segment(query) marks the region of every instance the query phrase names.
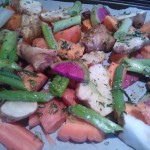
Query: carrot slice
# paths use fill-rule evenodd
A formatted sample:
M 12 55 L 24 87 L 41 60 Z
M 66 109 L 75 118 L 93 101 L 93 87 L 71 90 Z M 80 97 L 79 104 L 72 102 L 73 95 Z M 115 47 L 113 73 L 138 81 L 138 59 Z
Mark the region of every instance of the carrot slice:
M 54 39 L 55 37 L 56 41 L 59 41 L 60 39 L 64 39 L 71 42 L 76 43 L 78 43 L 81 37 L 81 27 L 79 25 L 75 25 L 77 26 L 74 26 L 65 30 L 58 32 L 54 34 Z
M 150 38 L 150 22 L 148 22 L 144 24 L 140 29 L 141 32 L 146 33 L 148 33 L 144 35 Z
M 129 54 L 123 54 L 115 53 L 113 50 L 111 54 L 110 53 L 110 58 L 109 58 L 111 62 L 120 63 L 121 59 L 126 58 L 130 57 L 129 56 Z
M 146 59 L 150 59 L 150 45 L 144 47 L 140 50 L 140 54 Z
M 21 27 L 22 17 L 22 15 L 18 14 L 14 14 L 7 22 L 4 26 L 5 29 L 6 27 L 6 29 L 15 31 Z
M 108 70 L 110 79 L 109 83 L 111 87 L 113 86 L 113 82 L 114 76 L 115 71 L 118 66 L 118 64 L 113 62 L 112 62 L 109 67 Z
M 118 23 L 116 18 L 112 16 L 106 16 L 103 23 L 108 30 L 112 32 L 113 32 L 117 31 L 118 27 L 117 26 Z
M 42 73 L 39 72 L 35 74 L 37 74 L 37 77 L 33 77 L 29 75 L 22 73 L 19 74 L 23 80 L 24 84 L 27 88 L 29 91 L 39 91 L 37 90 L 41 89 L 48 79 L 48 77 Z M 23 69 L 30 71 L 30 72 L 34 72 L 34 68 L 30 65 L 25 68 Z
M 63 102 L 68 106 L 75 105 L 76 103 L 75 98 L 76 100 L 76 95 L 74 90 L 69 88 L 67 88 L 64 93 L 62 97 Z
M 1 143 L 5 146 L 10 150 L 10 149 L 17 150 L 42 150 L 43 144 L 39 138 L 38 138 L 31 132 L 25 128 L 17 124 L 5 123 L 0 120 L 0 143 Z
M 105 139 L 105 134 L 101 131 L 96 128 L 90 124 L 80 119 L 74 118 L 73 116 L 72 120 L 68 119 L 67 120 L 66 122 L 60 129 L 57 136 L 58 136 L 59 139 L 63 141 L 68 141 L 70 140 L 81 143 L 87 141 L 87 140 L 96 142 L 100 142 Z
M 45 38 L 37 38 L 33 40 L 32 46 L 35 47 L 44 48 L 48 49 L 48 47 L 45 40 L 43 39 Z
M 52 133 L 56 131 L 62 124 L 63 123 L 64 123 L 66 119 L 66 115 L 64 110 L 66 107 L 60 100 L 55 98 L 55 99 L 52 100 L 47 103 L 42 103 L 41 106 L 44 106 L 39 108 L 38 109 L 35 114 L 39 117 L 41 126 L 43 127 L 45 133 Z
M 88 30 L 92 28 L 91 22 L 90 19 L 87 19 L 83 21 L 82 24 L 82 28 L 81 28 L 83 32 L 87 32 Z

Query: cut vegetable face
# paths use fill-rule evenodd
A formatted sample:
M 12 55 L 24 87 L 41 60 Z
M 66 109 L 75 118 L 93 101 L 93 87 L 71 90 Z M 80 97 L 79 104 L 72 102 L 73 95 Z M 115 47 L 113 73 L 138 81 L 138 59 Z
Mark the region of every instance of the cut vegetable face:
M 100 115 L 105 116 L 112 112 L 113 110 L 112 106 L 113 102 L 113 100 L 111 92 L 111 88 L 109 84 L 109 76 L 107 70 L 100 64 L 92 66 L 89 68 L 90 76 L 90 82 L 86 84 L 82 83 L 80 83 L 76 91 L 77 96 L 79 99 L 80 100 L 87 103 L 88 106 L 93 110 L 99 113 Z
M 71 79 L 72 79 L 82 82 L 88 82 L 89 78 L 89 72 L 87 68 L 82 62 L 72 61 L 61 61 L 63 62 L 59 62 L 51 65 L 51 68 L 56 72 L 62 75 Z
M 94 6 L 91 12 L 91 16 L 90 17 L 92 25 L 93 26 L 94 26 L 100 23 L 104 23 L 103 22 L 106 16 L 110 14 L 106 7 L 100 4 L 101 5 L 98 5 Z
M 0 110 L 1 114 L 0 114 L 3 119 L 4 120 L 8 122 L 14 122 L 25 118 L 32 114 L 36 111 L 38 107 L 37 102 L 16 102 L 8 101 L 10 102 L 5 102 L 0 108 Z

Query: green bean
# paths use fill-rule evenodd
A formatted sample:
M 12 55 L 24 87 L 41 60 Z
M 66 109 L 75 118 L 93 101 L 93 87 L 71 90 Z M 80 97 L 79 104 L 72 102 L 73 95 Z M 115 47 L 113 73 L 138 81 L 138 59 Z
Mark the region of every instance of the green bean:
M 54 38 L 51 28 L 47 25 L 49 24 L 43 23 L 42 24 L 42 31 L 45 39 L 48 46 L 48 48 L 56 50 L 54 49 L 58 49 L 58 45 L 55 39 Z
M 0 75 L 0 83 L 6 84 L 11 86 L 12 88 L 16 88 L 22 90 L 27 90 L 25 86 L 21 80 L 20 82 L 20 80 L 9 77 L 3 76 L 5 75 Z
M 123 79 L 122 81 L 124 69 L 125 68 L 121 65 L 120 65 L 116 68 L 114 76 L 114 82 L 112 90 L 113 99 L 114 103 L 114 108 L 119 118 L 123 112 L 124 110 L 125 112 L 125 107 L 124 96 L 123 92 L 124 94 L 122 87 Z
M 82 3 L 80 1 L 76 1 L 72 7 L 70 9 L 69 7 L 68 14 L 71 16 L 75 16 L 79 14 L 81 12 L 82 8 Z
M 35 92 L 23 91 L 7 90 L 2 90 L 4 91 L 0 91 L 0 101 L 4 100 L 9 101 L 16 101 L 31 102 L 47 102 L 53 99 L 54 97 L 51 93 L 39 92 Z
M 65 90 L 69 83 L 69 79 L 65 77 L 61 77 L 60 75 L 57 75 L 53 80 L 49 87 L 50 92 L 55 95 L 59 97 L 63 97 L 62 96 Z
M 10 61 L 14 61 L 14 62 L 18 60 L 18 57 L 16 51 L 17 47 L 17 43 L 18 33 L 14 31 L 10 31 L 6 33 L 4 37 L 4 38 L 0 51 L 0 59 L 9 59 Z
M 106 133 L 114 133 L 116 131 L 121 131 L 122 129 L 123 128 L 113 122 L 102 116 L 94 111 L 79 104 L 74 106 L 69 106 L 69 112 L 74 115 L 80 118 L 85 120 L 86 121 L 90 123 L 99 129 Z
M 118 30 L 115 32 L 114 37 L 116 40 L 121 41 L 125 40 L 127 34 L 133 22 L 132 19 L 128 18 L 126 18 L 122 23 Z
M 81 23 L 81 15 L 77 15 L 79 16 L 76 16 L 65 19 L 55 22 L 54 23 L 54 30 L 52 31 L 56 32 L 60 31 L 72 26 L 77 25 Z

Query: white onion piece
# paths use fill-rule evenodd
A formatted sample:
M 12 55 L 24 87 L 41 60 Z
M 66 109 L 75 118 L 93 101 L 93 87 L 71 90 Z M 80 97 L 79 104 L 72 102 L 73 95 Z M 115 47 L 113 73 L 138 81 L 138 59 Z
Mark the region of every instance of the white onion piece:
M 123 141 L 128 145 L 132 147 L 136 150 L 150 150 L 150 126 L 149 126 L 140 120 L 139 120 L 132 116 L 128 114 L 124 114 L 124 119 L 125 123 L 124 127 L 123 132 L 119 134 L 119 138 Z
M 0 8 L 0 28 L 6 23 L 15 12 L 11 10 L 9 10 L 5 8 Z
M 2 105 L 0 109 L 1 115 L 4 120 L 8 122 L 21 120 L 22 119 L 27 117 L 36 111 L 38 107 L 37 102 L 20 102 L 8 101 L 6 102 Z

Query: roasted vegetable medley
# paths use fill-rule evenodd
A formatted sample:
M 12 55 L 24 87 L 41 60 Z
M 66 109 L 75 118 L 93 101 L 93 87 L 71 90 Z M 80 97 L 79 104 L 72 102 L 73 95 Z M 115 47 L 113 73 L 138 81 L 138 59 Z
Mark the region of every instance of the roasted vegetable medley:
M 147 11 L 120 14 L 119 16 L 113 16 L 107 7 L 100 4 L 92 6 L 92 9 L 84 9 L 83 4 L 79 1 L 75 1 L 72 6 L 51 11 L 43 9 L 42 3 L 35 0 L 12 0 L 3 2 L 0 6 L 0 143 L 10 150 L 42 150 L 45 142 L 41 140 L 39 136 L 29 130 L 39 125 L 52 145 L 56 142 L 49 138 L 55 131 L 59 140 L 67 142 L 67 141 L 80 143 L 87 142 L 101 142 L 106 139 L 108 134 L 114 133 L 124 142 L 128 145 L 137 150 L 150 150 L 150 85 L 150 22 L 145 22 Z M 138 81 L 145 82 L 144 87 L 147 90 L 143 98 L 136 102 L 133 101 L 126 91 L 127 88 Z M 26 122 L 26 126 L 21 124 L 22 121 Z

